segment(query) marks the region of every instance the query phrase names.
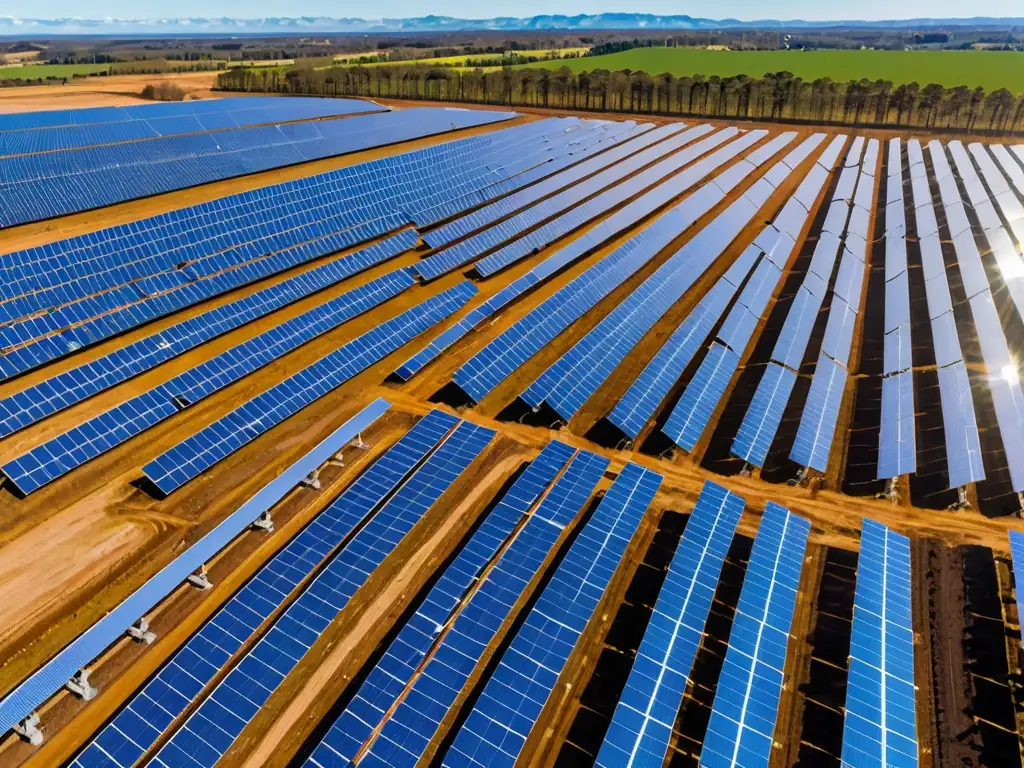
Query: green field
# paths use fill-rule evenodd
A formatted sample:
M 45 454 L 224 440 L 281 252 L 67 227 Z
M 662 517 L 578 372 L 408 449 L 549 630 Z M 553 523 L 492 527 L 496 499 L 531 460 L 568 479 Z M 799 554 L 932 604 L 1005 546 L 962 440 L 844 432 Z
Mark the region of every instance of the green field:
M 22 79 L 33 80 L 43 78 L 70 78 L 75 75 L 83 75 L 94 74 L 109 71 L 111 64 L 90 64 L 58 65 L 42 64 L 13 67 L 0 67 L 0 79 Z
M 948 88 L 963 85 L 994 90 L 1004 87 L 1015 93 L 1024 92 L 1024 53 L 984 51 L 716 51 L 679 48 L 638 48 L 619 53 L 561 61 L 541 62 L 525 66 L 555 68 L 566 66 L 576 72 L 598 69 L 644 71 L 651 75 L 667 73 L 677 76 L 707 75 L 732 76 L 744 74 L 757 78 L 779 71 L 788 71 L 808 81 L 826 77 L 843 82 L 853 79 L 889 80 L 897 84 L 916 82 L 922 86 L 935 82 Z

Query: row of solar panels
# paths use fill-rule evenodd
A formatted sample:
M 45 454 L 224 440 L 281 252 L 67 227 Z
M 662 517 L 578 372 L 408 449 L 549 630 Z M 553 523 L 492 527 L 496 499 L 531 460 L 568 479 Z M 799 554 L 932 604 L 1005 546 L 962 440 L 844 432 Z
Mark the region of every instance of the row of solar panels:
M 19 491 L 27 494 L 103 453 L 361 313 L 383 303 L 414 284 L 407 271 L 402 268 L 320 304 L 245 341 L 38 446 L 4 465 L 5 474 Z M 209 311 L 0 401 L 0 433 L 9 434 L 153 367 L 216 336 L 269 313 L 405 251 L 416 240 L 410 232 L 402 232 L 379 243 L 227 305 Z M 161 456 L 146 467 L 146 473 L 166 494 L 361 370 L 372 365 L 459 308 L 476 290 L 464 283 L 393 318 L 260 396 Z
M 172 117 L 202 116 L 225 112 L 265 107 L 283 101 L 279 96 L 238 96 L 230 98 L 205 99 L 120 106 L 67 109 L 11 113 L 0 115 L 0 133 L 75 126 L 117 123 Z M 325 99 L 301 97 L 290 97 L 288 101 L 318 103 Z
M 10 323 L 0 327 L 0 342 L 6 348 L 0 366 L 8 377 L 167 313 L 238 286 L 384 234 L 419 218 L 429 218 L 440 203 L 457 210 L 473 205 L 474 194 L 498 195 L 573 163 L 586 153 L 598 152 L 628 132 L 628 127 L 570 120 L 551 120 L 441 145 L 250 192 L 0 257 L 0 315 Z
M 298 98 L 291 99 L 265 97 L 252 99 L 220 99 L 211 103 L 219 108 L 165 115 L 158 115 L 114 122 L 101 122 L 0 132 L 0 157 L 64 150 L 133 141 L 141 141 L 182 134 L 190 134 L 260 125 L 384 111 L 388 109 L 372 102 L 348 99 Z
M 658 474 L 631 463 L 624 467 L 591 514 L 583 515 L 609 463 L 603 457 L 553 441 L 528 466 L 454 552 L 311 752 L 307 765 L 324 766 L 367 760 L 373 765 L 412 766 L 431 754 L 445 765 L 512 765 L 519 757 L 610 584 L 662 480 Z M 193 635 L 74 759 L 75 766 L 131 766 L 155 748 L 154 764 L 215 766 L 372 574 L 398 547 L 406 546 L 415 527 L 461 476 L 480 459 L 495 433 L 436 410 L 427 415 L 319 514 Z M 664 760 L 708 617 L 720 573 L 745 504 L 740 497 L 708 481 L 696 503 L 673 559 L 596 762 L 603 766 L 660 764 Z M 766 764 L 769 760 L 785 669 L 786 653 L 810 523 L 769 502 L 754 541 L 701 756 L 701 766 Z M 916 765 L 909 543 L 883 526 L 865 520 L 855 600 L 843 759 L 848 765 Z M 4 718 L 23 717 L 28 694 L 20 689 L 0 703 Z M 376 403 L 345 434 L 364 428 L 383 412 Z M 491 653 L 505 647 L 489 675 L 480 676 Z M 557 562 L 554 555 L 575 527 L 570 548 Z M 168 578 L 151 589 L 155 598 L 169 592 Z M 455 733 L 454 715 L 471 704 Z M 36 680 L 35 696 L 45 690 L 46 680 Z M 103 650 L 97 637 L 89 651 Z
M 79 149 L 74 151 L 0 158 L 0 226 L 9 226 L 64 215 L 261 171 L 511 119 L 515 113 L 437 108 L 419 108 L 351 117 L 347 119 L 259 126 Z

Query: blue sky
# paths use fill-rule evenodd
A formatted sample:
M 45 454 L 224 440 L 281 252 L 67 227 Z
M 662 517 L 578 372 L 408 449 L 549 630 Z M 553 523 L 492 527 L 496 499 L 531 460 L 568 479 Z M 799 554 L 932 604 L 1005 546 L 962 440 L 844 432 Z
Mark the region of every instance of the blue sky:
M 1024 5 L 1018 0 L 976 0 L 967 4 L 960 0 L 858 0 L 854 2 L 847 0 L 777 0 L 770 4 L 748 0 L 727 0 L 690 4 L 669 0 L 649 0 L 644 3 L 605 2 L 601 0 L 519 0 L 513 3 L 468 4 L 463 0 L 375 0 L 371 2 L 338 2 L 334 0 L 300 0 L 283 4 L 278 0 L 172 0 L 86 0 L 13 0 L 0 13 L 24 17 L 45 18 L 72 16 L 94 18 L 154 18 L 168 16 L 231 16 L 248 18 L 281 15 L 357 16 L 367 18 L 414 16 L 433 14 L 463 17 L 520 16 L 561 13 L 566 14 L 631 11 L 667 14 L 684 14 L 715 18 L 733 17 L 746 20 L 769 17 L 780 19 L 882 19 L 919 17 L 1004 16 L 1024 15 Z

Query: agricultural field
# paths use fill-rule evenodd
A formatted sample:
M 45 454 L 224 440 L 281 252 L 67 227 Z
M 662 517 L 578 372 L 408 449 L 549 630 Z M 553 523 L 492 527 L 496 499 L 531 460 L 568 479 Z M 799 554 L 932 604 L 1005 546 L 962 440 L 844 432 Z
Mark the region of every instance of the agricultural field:
M 1024 359 L 1024 144 L 776 125 L 418 107 L 401 102 L 240 96 L 110 110 L 0 115 L 0 175 L 19 197 L 0 192 L 0 308 L 0 714 L 0 768 L 113 765 L 283 766 L 589 766 L 729 764 L 730 756 L 775 768 L 820 765 L 1022 768 L 1021 636 L 1014 568 L 1024 566 L 1024 394 L 1017 362 Z
M 747 75 L 756 78 L 775 72 L 788 71 L 808 82 L 822 77 L 843 82 L 850 80 L 888 80 L 898 84 L 916 82 L 923 86 L 934 82 L 949 88 L 961 85 L 986 88 L 989 92 L 1004 87 L 1015 93 L 1024 93 L 1024 52 L 967 51 L 711 51 L 699 49 L 653 47 L 632 49 L 623 52 L 560 62 L 541 62 L 524 66 L 555 68 L 566 66 L 576 73 L 595 69 L 644 71 L 651 75 L 666 73 L 679 77 L 698 75 L 725 77 Z
M 471 54 L 408 60 L 379 62 L 363 65 L 370 66 L 407 65 L 426 64 L 455 67 L 473 67 L 475 63 L 501 58 L 501 54 Z M 529 50 L 514 52 L 507 58 L 514 58 L 516 54 L 525 57 L 552 57 L 553 61 L 574 57 L 580 57 L 587 51 L 588 47 L 579 47 L 575 48 Z M 501 67 L 488 67 L 488 69 L 497 69 Z
M 28 64 L 19 66 L 0 66 L 0 79 L 21 79 L 30 80 L 51 78 L 56 79 L 71 78 L 75 76 L 95 75 L 108 72 L 112 65 L 108 64 L 73 64 L 69 65 L 57 64 Z

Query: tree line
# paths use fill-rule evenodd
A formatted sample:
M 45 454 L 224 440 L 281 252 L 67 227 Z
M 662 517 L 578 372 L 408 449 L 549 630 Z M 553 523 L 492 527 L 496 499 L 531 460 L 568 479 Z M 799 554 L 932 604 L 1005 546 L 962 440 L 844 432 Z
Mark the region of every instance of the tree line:
M 569 69 L 511 68 L 489 72 L 424 65 L 395 65 L 384 67 L 337 67 L 315 70 L 230 70 L 217 78 L 221 90 L 336 96 L 356 96 L 595 111 L 633 114 L 812 122 L 848 125 L 989 131 L 1002 134 L 1024 131 L 1024 94 L 1016 96 L 1006 89 L 987 92 L 981 88 L 910 84 L 895 85 L 889 80 L 837 82 L 824 77 L 810 82 L 784 71 L 759 78 L 707 76 L 678 77 L 626 70 L 610 72 L 604 69 L 575 73 Z

